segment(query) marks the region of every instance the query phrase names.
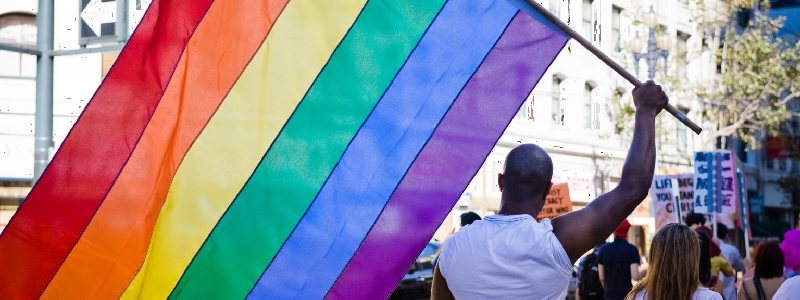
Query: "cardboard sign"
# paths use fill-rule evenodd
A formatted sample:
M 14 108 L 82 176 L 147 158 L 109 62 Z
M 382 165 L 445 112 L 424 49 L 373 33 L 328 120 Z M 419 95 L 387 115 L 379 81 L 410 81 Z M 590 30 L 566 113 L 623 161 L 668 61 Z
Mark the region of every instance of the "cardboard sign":
M 682 217 L 694 211 L 694 188 L 693 184 L 694 174 L 688 172 L 687 174 L 667 175 L 654 176 L 653 183 L 651 190 L 652 210 L 655 221 L 656 230 L 664 226 L 671 223 L 682 223 Z
M 572 204 L 569 193 L 568 184 L 566 183 L 561 183 L 559 184 L 554 184 L 551 189 L 550 192 L 546 198 L 546 202 L 537 217 L 538 221 L 545 218 L 554 218 L 572 211 Z
M 696 152 L 694 160 L 695 171 L 694 174 L 694 190 L 695 204 L 694 211 L 697 213 L 709 214 L 715 211 L 719 214 L 736 214 L 736 191 L 735 174 L 733 166 L 733 156 L 730 150 L 722 150 L 720 151 Z

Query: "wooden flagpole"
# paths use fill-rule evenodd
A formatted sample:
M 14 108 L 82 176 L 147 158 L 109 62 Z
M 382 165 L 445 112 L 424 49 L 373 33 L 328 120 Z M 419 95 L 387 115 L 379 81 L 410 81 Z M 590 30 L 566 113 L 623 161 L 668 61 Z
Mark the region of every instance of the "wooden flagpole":
M 636 87 L 642 86 L 642 82 L 623 68 L 573 29 L 544 7 L 535 0 L 524 0 L 528 5 L 540 13 L 568 35 L 579 43 L 589 51 Z M 666 110 L 694 132 L 699 135 L 702 131 L 702 129 L 674 107 L 667 103 Z

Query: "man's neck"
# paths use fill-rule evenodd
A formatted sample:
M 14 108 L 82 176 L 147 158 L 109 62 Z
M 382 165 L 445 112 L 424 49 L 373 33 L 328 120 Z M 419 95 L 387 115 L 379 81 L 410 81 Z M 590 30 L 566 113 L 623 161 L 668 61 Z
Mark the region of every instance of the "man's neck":
M 512 191 L 507 189 L 502 192 L 500 207 L 498 214 L 505 215 L 529 215 L 536 219 L 543 205 L 542 201 L 544 201 L 543 196 L 538 198 L 534 196 Z
M 540 212 L 536 209 L 537 205 L 530 204 L 530 201 L 512 201 L 503 199 L 501 202 L 500 209 L 497 214 L 506 215 L 529 215 L 535 218 Z
M 539 213 L 539 212 L 529 207 L 521 207 L 517 205 L 513 205 L 505 204 L 501 203 L 501 207 L 497 214 L 504 215 L 529 215 L 535 218 Z
M 535 214 L 530 212 L 515 210 L 506 210 L 500 209 L 502 210 L 498 211 L 498 215 L 529 215 L 535 218 L 538 214 L 538 213 Z

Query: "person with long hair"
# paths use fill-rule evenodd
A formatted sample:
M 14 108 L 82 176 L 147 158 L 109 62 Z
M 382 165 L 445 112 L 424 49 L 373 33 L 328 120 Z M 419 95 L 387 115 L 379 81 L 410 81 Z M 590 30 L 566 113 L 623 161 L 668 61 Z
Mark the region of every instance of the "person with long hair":
M 699 270 L 701 246 L 697 233 L 686 225 L 672 223 L 667 225 L 659 230 L 653 238 L 648 258 L 649 269 L 643 280 L 636 285 L 627 296 L 626 299 L 633 300 L 683 300 L 687 299 L 700 300 L 721 300 L 722 298 L 720 294 L 700 285 Z
M 738 249 L 730 243 L 730 237 L 728 234 L 728 227 L 721 223 L 717 223 L 717 236 L 720 243 L 720 247 L 722 255 L 729 263 L 733 270 L 733 274 L 726 274 L 722 277 L 723 287 L 723 292 L 721 293 L 725 299 L 733 300 L 736 299 L 736 272 L 741 272 L 745 271 L 744 262 Z
M 772 299 L 774 295 L 785 279 L 783 276 L 784 256 L 783 252 L 777 242 L 766 242 L 758 245 L 755 251 L 755 276 L 744 281 L 738 291 L 737 296 L 739 300 L 747 300 Z

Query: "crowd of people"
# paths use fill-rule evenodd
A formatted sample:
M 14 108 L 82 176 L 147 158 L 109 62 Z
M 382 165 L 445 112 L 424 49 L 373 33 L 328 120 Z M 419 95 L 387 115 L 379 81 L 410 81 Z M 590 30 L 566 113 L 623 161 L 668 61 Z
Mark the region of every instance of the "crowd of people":
M 647 258 L 648 264 L 642 267 L 638 255 L 638 249 L 624 240 L 630 224 L 625 220 L 614 232 L 614 242 L 600 246 L 582 259 L 578 267 L 580 278 L 575 299 L 585 300 L 602 299 L 733 299 L 755 300 L 772 299 L 800 299 L 800 276 L 796 276 L 800 267 L 800 229 L 786 232 L 783 243 L 771 242 L 760 243 L 755 249 L 753 263 L 745 262 L 737 248 L 730 244 L 729 230 L 724 224 L 718 223 L 716 239 L 711 238 L 712 230 L 705 225 L 706 219 L 702 214 L 690 214 L 685 217 L 686 225 L 670 224 L 658 231 L 654 237 Z M 599 274 L 599 284 L 603 290 L 599 291 L 592 272 L 596 269 Z M 647 295 L 659 295 L 652 298 Z
M 637 249 L 625 240 L 630 224 L 625 220 L 648 195 L 655 169 L 655 120 L 660 111 L 667 106 L 668 98 L 659 86 L 650 81 L 633 89 L 633 102 L 636 107 L 633 137 L 617 187 L 597 198 L 584 208 L 552 219 L 536 219 L 552 186 L 553 166 L 552 159 L 541 147 L 531 144 L 521 145 L 508 152 L 502 173 L 498 174 L 497 185 L 502 193 L 499 213 L 476 221 L 451 235 L 443 244 L 435 266 L 431 294 L 432 299 L 565 299 L 574 264 L 583 257 L 581 274 L 594 274 L 600 284 L 590 285 L 586 279 L 579 285 L 578 294 L 583 294 L 582 299 L 736 299 L 796 299 L 800 292 L 800 276 L 791 277 L 800 270 L 800 232 L 788 233 L 783 244 L 769 243 L 758 245 L 754 254 L 753 268 L 746 269 L 736 248 L 729 244 L 727 228 L 717 225 L 718 236 L 713 237 L 702 215 L 687 215 L 686 224 L 670 224 L 657 231 L 643 265 Z M 602 245 L 613 232 L 614 242 Z M 744 275 L 737 288 L 737 276 L 744 271 Z

